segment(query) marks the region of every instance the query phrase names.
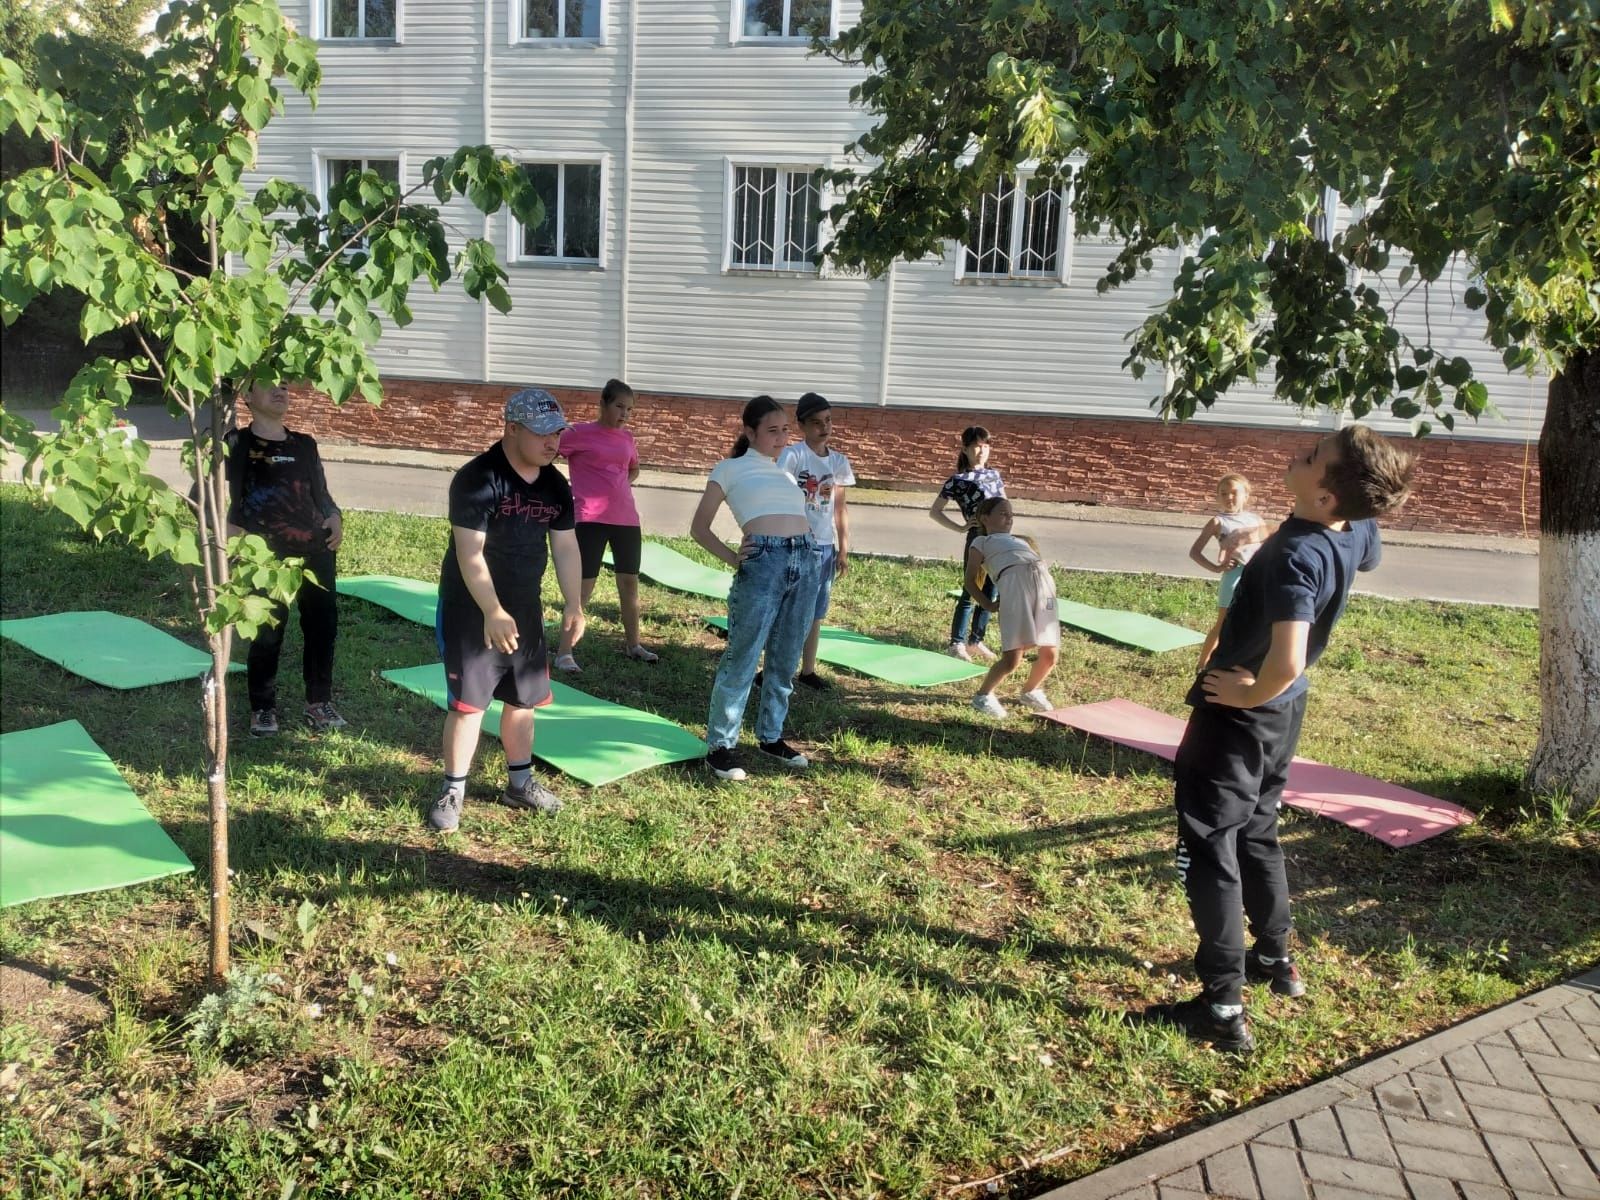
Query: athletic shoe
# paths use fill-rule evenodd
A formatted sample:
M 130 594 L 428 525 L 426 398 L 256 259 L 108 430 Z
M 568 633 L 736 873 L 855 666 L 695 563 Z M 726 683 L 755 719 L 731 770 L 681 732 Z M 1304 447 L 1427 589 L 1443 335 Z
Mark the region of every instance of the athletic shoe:
M 1256 1047 L 1249 1021 L 1243 1012 L 1230 1017 L 1218 1017 L 1207 999 L 1202 995 L 1180 1003 L 1152 1005 L 1133 1017 L 1138 1022 L 1176 1027 L 1192 1040 L 1209 1043 L 1220 1050 L 1248 1054 Z
M 656 653 L 641 645 L 628 646 L 624 654 L 629 659 L 644 663 L 655 663 L 660 659 Z
M 259 710 L 255 710 L 251 712 L 249 731 L 252 737 L 264 737 L 273 736 L 279 733 L 279 727 L 276 710 L 270 708 Z
M 458 828 L 464 797 L 446 786 L 435 801 L 429 812 L 429 823 L 439 832 L 452 832 Z
M 500 797 L 501 803 L 513 808 L 528 809 L 552 816 L 561 811 L 563 804 L 559 798 L 536 781 L 531 775 L 520 787 L 507 784 Z
M 1306 987 L 1292 958 L 1286 957 L 1267 963 L 1253 950 L 1246 957 L 1246 979 L 1256 983 L 1269 983 L 1271 992 L 1292 998 L 1299 998 L 1305 994 Z
M 1022 693 L 1019 698 L 1022 704 L 1031 711 L 1043 713 L 1053 711 L 1054 706 L 1045 693 L 1042 688 Z
M 571 653 L 555 655 L 552 664 L 556 670 L 573 674 L 581 673 L 582 669 Z
M 800 674 L 795 677 L 795 682 L 816 691 L 831 691 L 834 685 L 829 681 L 813 671 Z
M 315 732 L 325 732 L 345 728 L 348 723 L 334 708 L 330 701 L 307 705 L 305 710 L 307 722 Z
M 735 750 L 729 747 L 711 748 L 706 757 L 706 761 L 713 774 L 720 779 L 731 781 L 743 781 L 746 777 L 746 772 L 739 763 Z
M 966 646 L 970 660 L 987 663 L 995 661 L 999 657 L 982 642 L 969 642 Z
M 947 648 L 947 653 L 951 656 L 964 661 L 972 662 L 972 657 L 969 651 L 966 643 L 959 641 L 952 641 Z
M 809 765 L 809 761 L 806 756 L 796 750 L 781 739 L 771 742 L 759 743 L 758 747 L 761 752 L 782 762 L 793 769 L 806 769 Z
M 984 715 L 997 719 L 1004 719 L 1007 715 L 1007 711 L 993 693 L 979 693 L 973 697 L 971 704 L 974 710 Z

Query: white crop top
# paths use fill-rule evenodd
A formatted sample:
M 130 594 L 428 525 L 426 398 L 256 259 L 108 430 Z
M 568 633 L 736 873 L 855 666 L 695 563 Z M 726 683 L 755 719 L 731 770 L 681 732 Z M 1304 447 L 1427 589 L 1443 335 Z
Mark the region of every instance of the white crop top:
M 757 518 L 774 515 L 791 515 L 806 520 L 805 497 L 794 478 L 779 468 L 773 460 L 749 449 L 743 456 L 721 460 L 711 471 L 710 480 L 722 489 L 734 519 L 742 527 Z

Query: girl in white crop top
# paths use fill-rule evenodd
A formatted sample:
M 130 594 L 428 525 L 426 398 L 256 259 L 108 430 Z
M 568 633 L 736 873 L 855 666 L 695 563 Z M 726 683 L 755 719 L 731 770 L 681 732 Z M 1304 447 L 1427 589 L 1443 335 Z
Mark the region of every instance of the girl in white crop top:
M 783 741 L 783 724 L 815 602 L 817 579 L 816 553 L 801 491 L 793 478 L 778 468 L 774 460 L 789 439 L 789 423 L 782 406 L 763 395 L 747 403 L 742 417 L 743 433 L 730 455 L 713 469 L 691 522 L 691 537 L 709 553 L 736 569 L 728 600 L 728 639 L 713 686 L 707 725 L 708 764 L 718 779 L 741 780 L 746 777 L 735 753 L 746 705 L 765 650 L 765 664 L 756 727 L 758 749 L 797 770 L 808 766 L 808 759 Z M 713 519 L 725 501 L 743 533 L 736 551 L 712 531 Z

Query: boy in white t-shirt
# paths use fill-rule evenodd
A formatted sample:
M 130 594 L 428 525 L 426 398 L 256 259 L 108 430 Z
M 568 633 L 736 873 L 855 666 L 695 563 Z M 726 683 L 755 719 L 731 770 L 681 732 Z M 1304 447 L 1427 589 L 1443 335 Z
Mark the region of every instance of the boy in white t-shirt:
M 805 440 L 786 446 L 777 459 L 777 466 L 795 479 L 805 497 L 806 513 L 818 554 L 818 586 L 811 628 L 804 647 L 802 664 L 796 682 L 816 690 L 828 690 L 832 685 L 816 673 L 820 629 L 830 604 L 833 580 L 847 571 L 849 546 L 848 513 L 844 490 L 856 482 L 849 460 L 844 454 L 831 448 L 832 420 L 830 403 L 818 393 L 808 392 L 797 403 L 795 414 Z

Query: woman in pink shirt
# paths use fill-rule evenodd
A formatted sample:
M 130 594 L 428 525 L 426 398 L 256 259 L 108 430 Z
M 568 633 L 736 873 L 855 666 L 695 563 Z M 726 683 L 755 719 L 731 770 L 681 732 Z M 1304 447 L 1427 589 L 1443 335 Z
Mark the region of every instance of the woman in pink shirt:
M 635 401 L 634 391 L 623 381 L 611 378 L 604 387 L 597 421 L 570 426 L 561 436 L 560 453 L 567 460 L 576 509 L 576 532 L 582 558 L 582 597 L 586 606 L 596 584 L 607 545 L 611 550 L 628 657 L 646 663 L 657 661 L 658 656 L 639 642 L 639 574 L 643 536 L 631 486 L 640 472 L 636 442 L 627 427 Z M 571 673 L 581 670 L 572 653 L 577 639 L 568 633 L 562 640 L 553 661 L 554 668 Z

